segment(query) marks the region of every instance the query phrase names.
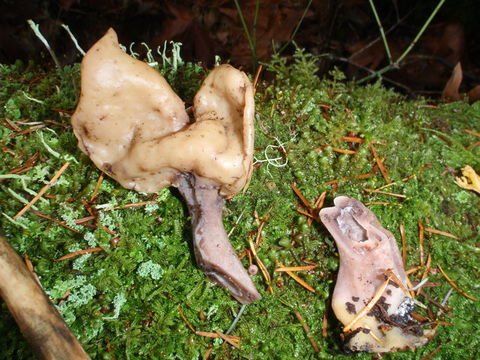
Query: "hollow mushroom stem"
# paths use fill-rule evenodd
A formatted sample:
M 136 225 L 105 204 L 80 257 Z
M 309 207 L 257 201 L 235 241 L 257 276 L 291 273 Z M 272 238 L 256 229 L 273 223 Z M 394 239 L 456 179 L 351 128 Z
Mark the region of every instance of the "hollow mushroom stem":
M 218 284 L 228 289 L 232 295 L 242 304 L 250 303 L 261 298 L 252 281 L 236 254 L 229 240 L 222 221 L 223 198 L 219 195 L 220 187 L 211 180 L 192 173 L 183 173 L 178 176 L 177 187 L 186 202 L 191 218 L 194 252 L 198 266 L 204 271 L 206 275 Z
M 8 307 L 23 334 L 32 347 L 38 358 L 46 360 L 83 360 L 90 359 L 55 308 L 51 303 L 36 280 L 16 252 L 4 238 L 0 235 L 0 296 Z

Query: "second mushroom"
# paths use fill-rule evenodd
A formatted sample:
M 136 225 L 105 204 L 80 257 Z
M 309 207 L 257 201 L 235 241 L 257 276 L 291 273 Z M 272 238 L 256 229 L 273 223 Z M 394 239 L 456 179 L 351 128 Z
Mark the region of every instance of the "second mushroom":
M 171 185 L 176 186 L 184 198 L 191 216 L 194 250 L 198 266 L 219 285 L 226 287 L 239 302 L 245 304 L 262 298 L 235 253 L 223 226 L 222 213 L 224 198 L 233 196 L 244 188 L 250 179 L 252 167 L 254 130 L 253 126 L 254 104 L 252 84 L 244 73 L 228 65 L 218 66 L 208 75 L 194 99 L 193 109 L 194 121 L 190 121 L 183 102 L 159 73 L 145 63 L 131 57 L 120 49 L 116 33 L 111 28 L 86 54 L 81 65 L 81 98 L 71 121 L 81 150 L 86 153 L 98 167 L 126 188 L 148 193 L 154 192 Z

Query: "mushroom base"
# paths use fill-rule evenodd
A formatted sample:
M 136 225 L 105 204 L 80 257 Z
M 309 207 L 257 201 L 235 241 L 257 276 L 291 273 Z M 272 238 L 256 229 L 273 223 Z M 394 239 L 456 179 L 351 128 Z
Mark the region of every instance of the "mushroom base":
M 241 263 L 230 243 L 222 221 L 223 198 L 219 195 L 220 186 L 210 180 L 191 173 L 183 173 L 178 176 L 176 185 L 186 202 L 191 218 L 193 237 L 193 246 L 197 264 L 215 283 L 228 289 L 232 295 L 242 304 L 250 303 L 261 298 L 246 270 Z

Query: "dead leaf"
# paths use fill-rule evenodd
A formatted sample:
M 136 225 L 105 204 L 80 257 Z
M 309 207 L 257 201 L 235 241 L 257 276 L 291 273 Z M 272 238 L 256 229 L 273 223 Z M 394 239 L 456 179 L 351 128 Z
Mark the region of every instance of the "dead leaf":
M 441 99 L 447 99 L 460 100 L 461 98 L 459 91 L 460 85 L 463 79 L 463 73 L 460 61 L 458 62 L 454 68 L 452 74 L 446 84 L 443 90 L 442 94 Z
M 480 85 L 477 85 L 467 93 L 468 98 L 470 103 L 480 100 Z

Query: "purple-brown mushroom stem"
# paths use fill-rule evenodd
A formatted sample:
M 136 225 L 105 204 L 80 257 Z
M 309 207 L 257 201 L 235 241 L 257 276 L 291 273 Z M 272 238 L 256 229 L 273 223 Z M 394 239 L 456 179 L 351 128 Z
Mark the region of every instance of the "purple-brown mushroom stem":
M 247 304 L 261 298 L 252 281 L 237 256 L 229 240 L 223 225 L 222 214 L 224 199 L 219 195 L 220 187 L 210 180 L 190 173 L 184 173 L 179 176 L 177 183 L 178 190 L 182 195 L 186 202 L 191 218 L 193 238 L 193 246 L 197 264 L 205 273 L 209 277 L 218 284 L 228 289 L 232 295 L 242 304 Z
M 217 66 L 208 75 L 194 98 L 192 110 L 194 119 L 190 120 L 182 100 L 178 97 L 160 73 L 143 62 L 129 56 L 120 49 L 115 32 L 111 29 L 86 53 L 81 66 L 81 97 L 71 121 L 80 148 L 100 168 L 126 188 L 147 193 L 156 192 L 167 186 L 177 186 L 186 200 L 192 220 L 194 248 L 199 267 L 220 285 L 226 287 L 236 299 L 245 304 L 261 298 L 230 244 L 222 223 L 223 198 L 232 197 L 243 189 L 250 180 L 252 169 L 254 129 L 254 104 L 253 87 L 246 74 L 226 64 Z

